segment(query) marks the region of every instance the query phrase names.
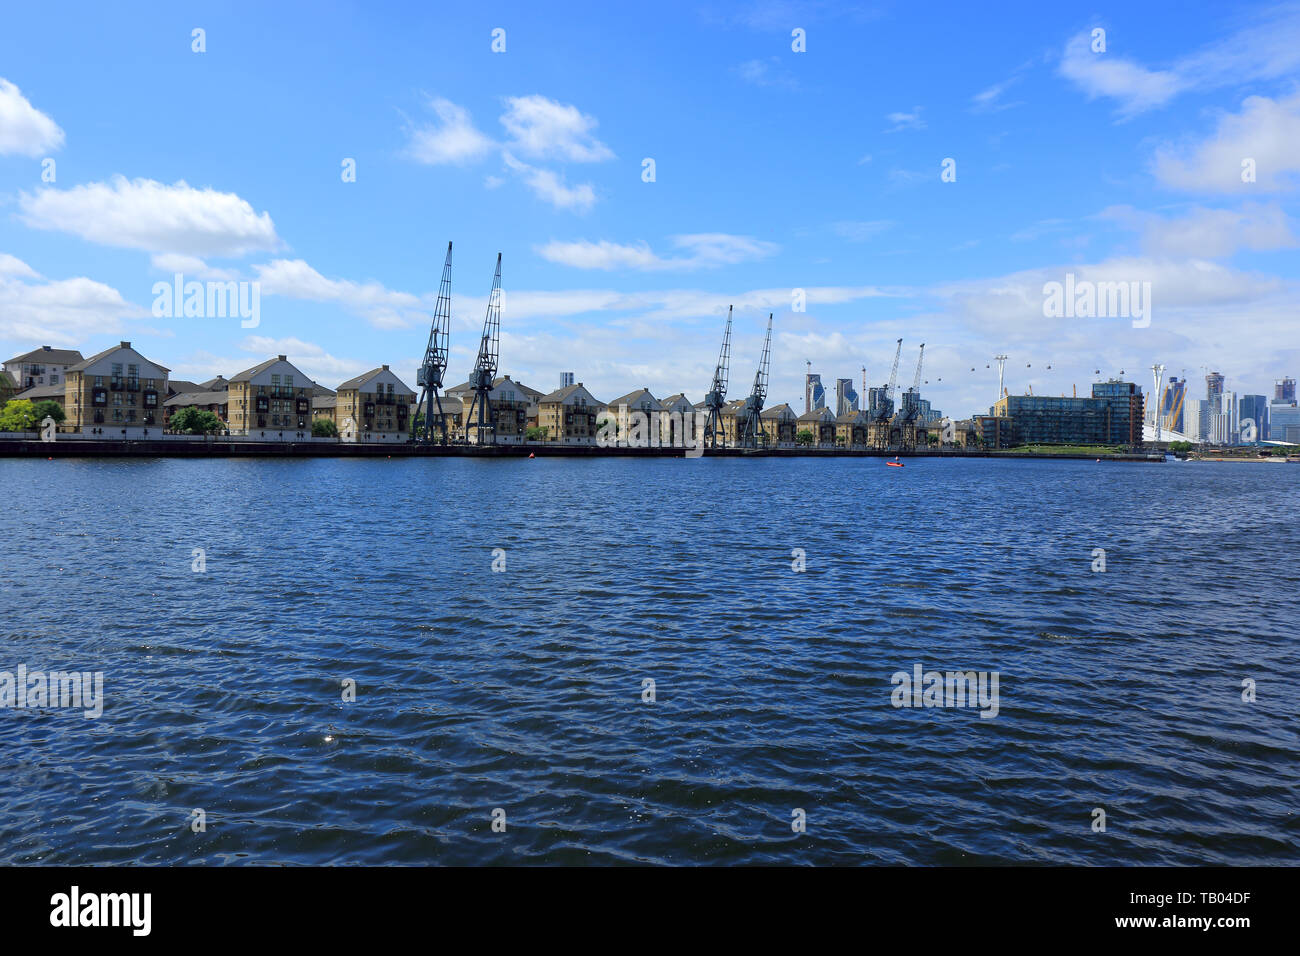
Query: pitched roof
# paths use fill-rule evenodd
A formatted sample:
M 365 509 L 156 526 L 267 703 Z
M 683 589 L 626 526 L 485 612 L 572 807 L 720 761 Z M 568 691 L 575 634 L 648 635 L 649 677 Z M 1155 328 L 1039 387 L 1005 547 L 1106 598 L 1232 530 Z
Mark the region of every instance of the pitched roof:
M 823 407 L 811 409 L 798 417 L 798 421 L 815 422 L 834 422 L 834 417 L 828 408 Z
M 41 361 L 58 365 L 70 365 L 82 361 L 83 357 L 78 350 L 56 349 L 47 346 L 43 346 L 27 353 L 14 357 L 3 364 L 10 364 L 37 361 Z
M 130 343 L 122 342 L 117 345 L 104 350 L 67 368 L 67 372 L 84 371 L 98 361 L 124 349 L 131 349 Z M 169 368 L 150 362 L 165 373 L 170 372 Z
M 643 403 L 648 402 L 653 410 L 662 410 L 662 405 L 647 388 L 641 388 L 606 403 L 607 408 L 616 408 L 622 405 L 639 408 Z
M 197 390 L 202 390 L 213 391 L 226 389 L 228 386 L 228 382 L 222 375 L 218 375 L 213 378 L 205 382 L 199 384 Z
M 538 403 L 554 404 L 563 403 L 580 390 L 587 391 L 582 383 L 578 383 L 568 386 L 564 386 L 538 398 Z M 599 405 L 603 404 L 596 400 L 593 395 L 593 403 Z M 590 391 L 586 393 L 590 396 Z
M 32 386 L 15 394 L 15 398 L 37 401 L 49 399 L 64 399 L 66 392 L 64 384 L 60 384 Z
M 859 411 L 849 411 L 835 418 L 836 424 L 866 424 L 868 420 L 863 412 Z
M 387 366 L 382 366 L 364 373 L 340 384 L 339 390 L 348 389 L 359 389 L 379 375 L 386 371 L 392 372 Z M 413 394 L 415 393 L 398 378 L 398 383 L 402 385 L 406 392 Z
M 676 393 L 661 400 L 661 404 L 666 408 L 670 406 L 684 402 L 695 407 L 683 393 Z
M 312 384 L 312 393 L 313 397 L 320 396 L 336 396 L 336 391 L 320 385 L 313 381 Z
M 208 390 L 199 384 L 187 380 L 169 379 L 167 385 L 169 394 L 174 395 L 193 392 L 207 391 Z
M 775 419 L 783 414 L 787 414 L 791 417 L 795 417 L 793 411 L 787 403 L 783 403 L 764 410 L 760 413 L 760 418 L 767 419 Z
M 163 402 L 163 406 L 178 407 L 221 405 L 228 404 L 228 391 L 217 391 L 199 390 L 179 393 L 170 397 Z
M 236 374 L 229 379 L 231 383 L 247 381 L 273 365 L 281 361 L 288 361 L 279 356 L 276 356 L 260 364 Z
M 322 408 L 328 408 L 337 407 L 337 395 L 314 395 L 311 403 L 313 409 Z

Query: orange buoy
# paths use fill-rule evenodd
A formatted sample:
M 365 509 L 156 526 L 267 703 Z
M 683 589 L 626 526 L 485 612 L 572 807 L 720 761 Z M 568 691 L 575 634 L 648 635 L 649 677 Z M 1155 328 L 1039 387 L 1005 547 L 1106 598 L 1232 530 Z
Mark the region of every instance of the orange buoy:
M 533 459 L 535 457 L 534 453 L 530 452 L 529 456 L 529 459 Z

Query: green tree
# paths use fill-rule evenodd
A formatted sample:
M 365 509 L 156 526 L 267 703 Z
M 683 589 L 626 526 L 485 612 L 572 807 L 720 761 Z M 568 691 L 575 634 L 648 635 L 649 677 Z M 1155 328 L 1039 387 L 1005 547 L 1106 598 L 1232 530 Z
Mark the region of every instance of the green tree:
M 814 440 L 814 436 L 811 430 L 804 429 L 797 432 L 795 438 L 796 443 L 803 445 L 811 445 Z
M 332 419 L 320 417 L 322 418 L 315 418 L 312 423 L 312 437 L 333 438 L 337 438 L 339 434 L 336 423 Z
M 34 411 L 38 425 L 47 417 L 51 418 L 57 423 L 63 422 L 66 416 L 63 408 L 57 401 L 46 399 L 34 403 Z
M 1190 442 L 1182 441 L 1174 441 L 1169 444 L 1169 450 L 1172 452 L 1188 452 L 1192 450 L 1192 445 Z
M 31 401 L 26 399 L 11 399 L 0 411 L 0 431 L 18 432 L 36 429 L 39 420 L 36 416 L 35 407 Z
M 173 433 L 188 434 L 212 434 L 225 429 L 226 425 L 212 412 L 192 407 L 183 408 L 171 417 L 169 427 Z
M 525 436 L 527 440 L 534 441 L 543 441 L 547 439 L 548 435 L 546 428 L 538 426 L 531 426 L 526 429 Z

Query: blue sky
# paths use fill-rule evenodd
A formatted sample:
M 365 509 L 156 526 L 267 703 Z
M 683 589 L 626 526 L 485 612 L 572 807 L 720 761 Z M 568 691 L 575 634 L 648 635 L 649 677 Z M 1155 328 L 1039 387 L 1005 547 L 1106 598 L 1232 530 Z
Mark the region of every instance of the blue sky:
M 1295 214 L 1300 165 L 1300 6 L 1178 3 L 1090 7 L 808 3 L 495 6 L 304 4 L 23 5 L 9 9 L 0 43 L 0 351 L 7 357 L 43 343 L 94 352 L 124 338 L 187 380 L 230 374 L 282 351 L 326 386 L 385 362 L 413 385 L 448 239 L 455 241 L 451 378 L 463 381 L 472 363 L 496 252 L 504 253 L 502 370 L 545 391 L 570 369 L 602 400 L 642 386 L 701 398 L 710 378 L 728 302 L 737 306 L 731 394 L 748 392 L 768 311 L 776 313 L 770 401 L 802 406 L 805 359 L 824 377 L 886 379 L 896 337 L 905 338 L 899 380 L 911 381 L 919 342 L 927 343 L 923 393 L 957 417 L 984 410 L 997 392 L 991 355 L 1006 351 L 1011 390 L 1061 393 L 1122 370 L 1149 390 L 1153 361 L 1197 379 L 1206 365 L 1225 372 L 1230 389 L 1269 394 L 1273 378 L 1300 371 Z M 152 285 L 180 270 L 190 279 L 235 278 L 261 283 L 260 326 L 219 318 L 154 317 Z M 1081 279 L 1151 282 L 1151 325 L 1137 329 L 1126 318 L 1045 318 L 1042 286 L 1069 273 Z M 792 290 L 806 290 L 807 311 L 792 311 Z M 956 160 L 956 181 L 941 181 L 943 159 Z M 206 52 L 192 52 L 193 29 L 205 30 Z M 356 160 L 356 182 L 342 180 L 343 160 Z M 1254 160 L 1255 182 L 1240 181 L 1244 158 Z M 642 181 L 643 159 L 655 160 L 655 182 Z M 505 53 L 491 50 L 495 28 L 505 30 Z M 793 30 L 805 31 L 806 51 L 793 51 Z

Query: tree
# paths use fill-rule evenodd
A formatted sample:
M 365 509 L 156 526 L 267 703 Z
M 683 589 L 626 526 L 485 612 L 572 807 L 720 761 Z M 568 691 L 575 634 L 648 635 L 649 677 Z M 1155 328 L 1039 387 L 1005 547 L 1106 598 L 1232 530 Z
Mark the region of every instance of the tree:
M 1183 452 L 1190 452 L 1192 449 L 1192 445 L 1190 442 L 1182 441 L 1174 441 L 1169 444 L 1169 450 L 1174 453 Z
M 0 411 L 0 431 L 18 432 L 36 429 L 39 420 L 36 416 L 35 407 L 31 401 L 26 399 L 11 399 Z
M 814 440 L 814 436 L 811 430 L 804 429 L 797 432 L 795 438 L 796 443 L 803 445 L 811 445 Z
M 531 426 L 526 429 L 525 438 L 530 441 L 544 441 L 547 437 L 547 429 L 537 426 Z
M 214 413 L 191 406 L 180 410 L 171 417 L 169 427 L 173 433 L 186 434 L 212 434 L 225 429 L 226 425 Z
M 315 418 L 312 423 L 312 437 L 323 438 L 337 438 L 339 434 L 336 423 L 330 418 Z
M 34 411 L 38 425 L 48 417 L 53 419 L 57 423 L 63 422 L 66 416 L 63 408 L 57 401 L 46 399 L 34 403 Z

